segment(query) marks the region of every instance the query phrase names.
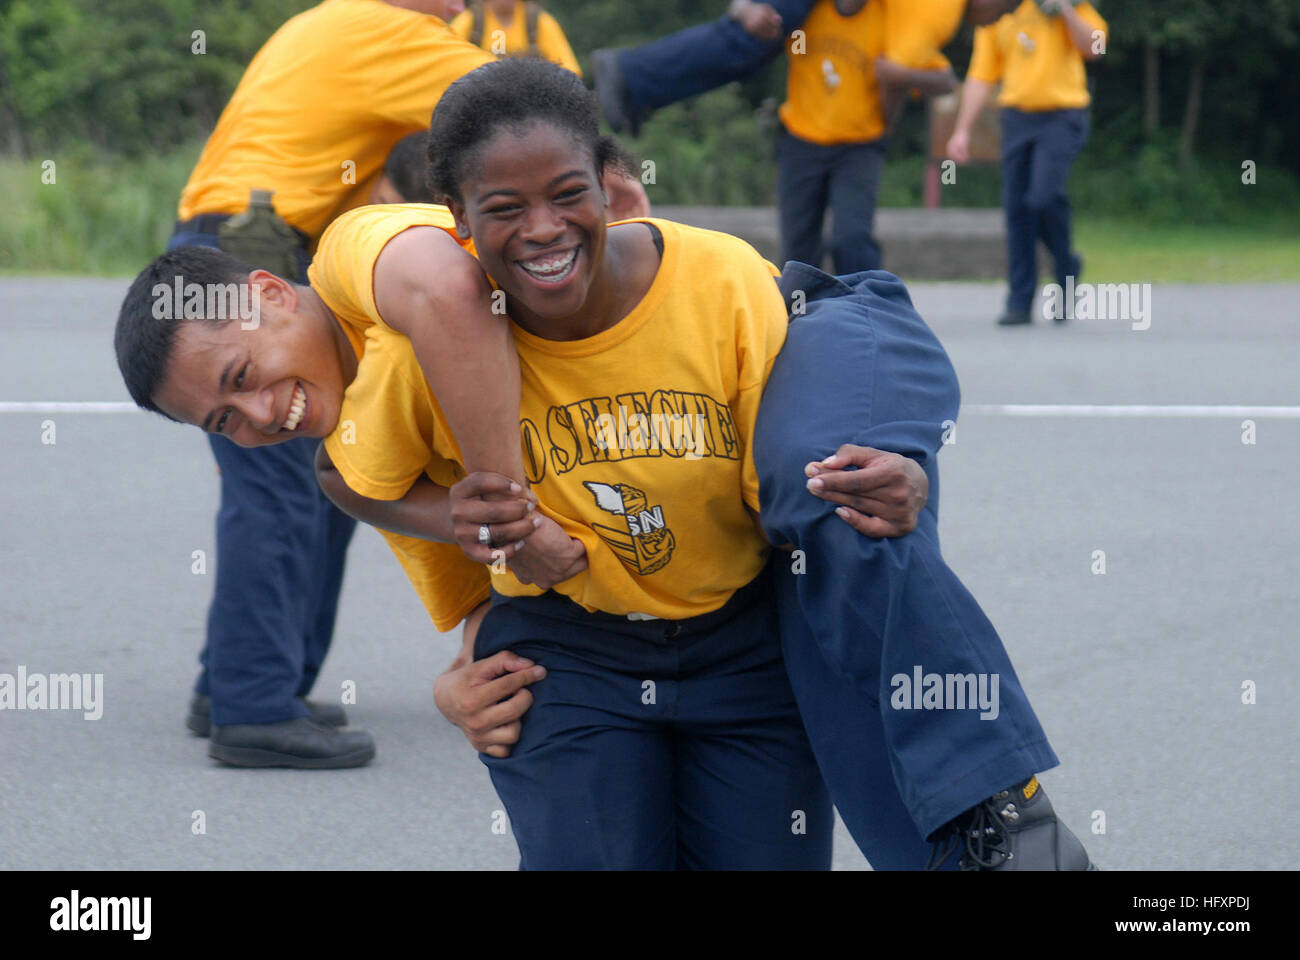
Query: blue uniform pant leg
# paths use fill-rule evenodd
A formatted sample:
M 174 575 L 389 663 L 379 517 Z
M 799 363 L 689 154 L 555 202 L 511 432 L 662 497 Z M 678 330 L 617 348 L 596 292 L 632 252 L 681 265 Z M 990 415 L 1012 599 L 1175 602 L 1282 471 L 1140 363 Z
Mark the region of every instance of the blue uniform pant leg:
M 304 697 L 310 693 L 331 644 L 346 563 L 346 553 L 357 524 L 356 520 L 340 510 L 318 491 L 320 516 L 317 523 L 316 557 L 308 572 L 315 592 L 306 627 L 303 669 L 297 695 Z M 315 443 L 310 448 L 314 478 Z
M 642 706 L 643 677 L 661 683 L 676 664 L 669 649 L 658 651 L 648 644 L 638 649 L 640 670 L 629 673 L 620 662 L 598 656 L 602 643 L 615 653 L 627 650 L 621 639 L 599 629 L 531 613 L 523 602 L 494 603 L 480 627 L 475 646 L 476 661 L 505 648 L 546 666 L 546 678 L 529 686 L 534 701 L 522 720 L 520 738 L 506 759 L 479 755 L 506 810 L 520 854 L 520 870 L 675 870 L 677 848 L 672 737 L 656 714 Z
M 842 275 L 881 268 L 882 253 L 874 234 L 874 218 L 881 177 L 884 169 L 886 152 L 883 140 L 866 143 L 844 145 L 834 148 L 837 152 L 829 177 L 829 203 L 832 214 L 831 251 L 835 272 Z
M 1038 215 L 1028 202 L 1029 189 L 1032 178 L 1037 140 L 1038 120 L 1034 115 L 1005 107 L 1001 113 L 1002 127 L 1002 147 L 1001 170 L 1009 288 L 1006 305 L 1009 311 L 1028 311 L 1032 305 L 1038 280 L 1037 253 Z
M 903 284 L 887 272 L 874 272 L 847 278 L 853 294 L 808 301 L 805 315 L 795 317 L 764 394 L 755 433 L 755 462 L 759 473 L 762 522 L 773 543 L 791 543 L 802 552 L 803 573 L 791 573 L 799 609 L 830 669 L 857 688 L 863 709 L 878 710 L 899 795 L 922 837 L 994 792 L 1057 763 L 992 624 L 941 557 L 937 526 L 937 453 L 946 423 L 955 422 L 959 401 L 956 377 L 941 345 L 913 309 Z M 862 537 L 833 513 L 834 505 L 812 496 L 806 489 L 803 464 L 829 455 L 845 441 L 891 451 L 917 459 L 930 478 L 932 495 L 915 532 L 897 539 Z M 982 675 L 990 692 L 996 674 L 998 699 L 996 709 L 896 709 L 894 677 L 912 677 L 918 665 L 924 674 Z M 804 718 L 814 745 L 824 733 Z M 844 816 L 856 805 L 833 795 Z M 792 280 L 788 266 L 783 288 Z
M 780 551 L 774 551 L 773 587 L 778 600 L 783 655 L 789 678 L 821 772 L 848 831 L 874 870 L 917 870 L 926 866 L 931 850 L 902 801 L 894 777 L 881 714 L 871 699 L 863 696 L 855 682 L 832 669 L 798 604 L 796 562 Z M 955 869 L 956 860 L 952 857 L 942 869 Z
M 781 870 L 825 870 L 830 868 L 834 821 L 831 800 L 804 727 L 782 657 L 776 606 L 764 573 L 765 598 L 712 634 L 683 649 L 683 669 L 693 676 L 681 684 L 677 696 L 677 753 L 678 865 L 680 869 Z
M 778 132 L 776 145 L 778 206 L 783 261 L 797 261 L 819 267 L 823 258 L 823 223 L 830 196 L 832 154 L 836 148 L 813 144 L 791 134 L 782 127 Z
M 547 667 L 547 677 L 529 687 L 535 700 L 522 722 L 520 739 L 508 758 L 480 756 L 508 813 L 525 869 L 829 869 L 833 821 L 830 802 L 797 713 L 779 655 L 771 596 L 759 606 L 697 635 L 668 639 L 666 620 L 612 628 L 597 615 L 558 618 L 545 614 L 546 601 L 516 600 L 495 603 L 482 624 L 474 653 L 478 660 L 506 647 Z
M 322 538 L 328 521 L 312 465 L 317 441 L 306 438 L 255 449 L 244 449 L 225 438 L 213 435 L 208 438 L 221 473 L 221 504 L 217 517 L 217 576 L 207 623 L 207 643 L 203 656 L 214 724 L 271 723 L 306 715 L 307 710 L 296 698 L 303 686 L 311 631 L 317 625 L 322 601 L 337 602 L 337 583 L 332 597 L 323 597 Z M 314 638 L 312 656 L 318 667 L 329 642 L 328 634 Z
M 751 36 L 738 24 L 725 16 L 710 22 L 687 28 L 640 46 L 618 51 L 618 60 L 628 98 L 634 108 L 649 111 L 706 92 L 729 82 L 740 81 L 772 60 L 784 50 L 784 38 L 777 41 L 761 41 Z M 772 0 L 772 5 L 781 13 L 787 33 L 801 26 L 815 0 Z
M 1071 207 L 1067 191 L 1067 182 L 1071 167 L 1086 142 L 1088 129 L 1088 112 L 1082 108 L 1047 112 L 1038 119 L 1040 127 L 1036 141 L 1024 202 L 1037 220 L 1037 233 L 1053 258 L 1056 282 L 1064 289 L 1067 275 L 1072 273 L 1075 267 L 1071 245 Z

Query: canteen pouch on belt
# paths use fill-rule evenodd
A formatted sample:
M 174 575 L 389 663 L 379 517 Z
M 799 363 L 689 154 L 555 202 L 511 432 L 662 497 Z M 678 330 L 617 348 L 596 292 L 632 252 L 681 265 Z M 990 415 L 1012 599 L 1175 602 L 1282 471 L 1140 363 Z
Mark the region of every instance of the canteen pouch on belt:
M 275 213 L 271 200 L 272 191 L 252 189 L 247 210 L 223 222 L 218 229 L 218 241 L 220 249 L 253 267 L 267 270 L 291 282 L 299 281 L 301 268 L 299 252 L 304 249 L 303 240 L 296 230 Z

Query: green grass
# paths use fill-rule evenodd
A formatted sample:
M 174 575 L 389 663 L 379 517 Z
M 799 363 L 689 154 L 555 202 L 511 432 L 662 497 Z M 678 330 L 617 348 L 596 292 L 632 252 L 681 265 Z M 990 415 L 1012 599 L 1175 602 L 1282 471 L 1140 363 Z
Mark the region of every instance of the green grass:
M 54 184 L 43 184 L 41 160 L 24 161 L 0 157 L 0 196 L 6 197 L 6 208 L 0 220 L 0 274 L 131 276 L 164 248 L 174 220 L 177 198 L 201 147 L 197 143 L 171 153 L 130 162 L 116 158 L 66 156 L 57 160 Z M 1077 217 L 1077 246 L 1086 256 L 1086 279 L 1102 282 L 1173 282 L 1230 283 L 1300 281 L 1300 234 L 1289 216 L 1256 213 L 1225 224 L 1151 223 L 1152 213 L 1145 211 L 1130 218 L 1082 214 Z M 888 166 L 881 194 L 882 205 L 919 203 L 920 159 L 908 157 Z M 996 203 L 996 170 L 979 170 L 963 184 L 962 196 L 945 196 L 945 201 Z M 1071 188 L 1079 211 L 1097 210 L 1097 184 L 1080 183 L 1077 174 Z M 685 153 L 660 167 L 670 177 L 685 175 Z M 692 157 L 692 164 L 716 168 L 715 161 Z M 720 196 L 718 191 L 700 190 L 700 198 Z M 744 200 L 721 191 L 735 203 Z M 750 194 L 762 185 L 748 184 Z M 1279 201 L 1278 211 L 1290 205 Z
M 5 197 L 6 208 L 0 222 L 0 273 L 27 274 L 133 275 L 164 248 L 176 216 L 177 199 L 202 146 L 195 144 L 169 154 L 128 162 L 115 158 L 105 160 L 86 156 L 56 156 L 53 183 L 42 182 L 42 160 L 23 161 L 0 157 L 0 196 Z
M 1080 218 L 1076 225 L 1076 247 L 1085 254 L 1085 279 L 1100 282 L 1206 283 L 1300 282 L 1300 233 L 1292 226 L 1265 221 L 1256 226 L 1217 226 L 1150 225 L 1113 219 Z

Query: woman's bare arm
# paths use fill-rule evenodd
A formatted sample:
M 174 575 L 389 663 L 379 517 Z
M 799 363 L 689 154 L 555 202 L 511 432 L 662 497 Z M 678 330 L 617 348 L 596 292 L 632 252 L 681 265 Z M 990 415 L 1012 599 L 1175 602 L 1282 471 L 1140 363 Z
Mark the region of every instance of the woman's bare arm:
M 384 322 L 411 340 L 416 358 L 459 445 L 466 470 L 500 472 L 526 487 L 519 432 L 520 380 L 518 357 L 505 310 L 494 310 L 491 286 L 477 261 L 440 228 L 420 227 L 407 230 L 390 241 L 374 265 L 375 303 Z

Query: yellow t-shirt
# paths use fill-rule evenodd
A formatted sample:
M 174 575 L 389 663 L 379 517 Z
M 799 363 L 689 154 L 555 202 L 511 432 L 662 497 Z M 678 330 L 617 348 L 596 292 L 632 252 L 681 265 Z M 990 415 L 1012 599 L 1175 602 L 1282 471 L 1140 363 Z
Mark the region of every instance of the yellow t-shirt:
M 874 61 L 881 54 L 904 66 L 921 70 L 944 69 L 949 63 L 940 51 L 961 25 L 965 0 L 870 0 L 862 10 L 847 18 L 836 12 L 833 0 L 818 0 L 800 31 L 792 33 L 787 43 L 788 59 L 787 99 L 780 109 L 780 120 L 791 134 L 810 142 L 825 145 L 866 142 L 880 138 L 886 131 Z
M 589 339 L 565 342 L 543 340 L 514 327 L 522 374 L 521 435 L 529 477 L 543 510 L 586 547 L 589 569 L 555 588 L 590 610 L 683 619 L 715 610 L 760 571 L 767 550 L 745 507 L 758 510 L 757 478 L 752 459 L 752 432 L 763 387 L 785 337 L 787 314 L 770 265 L 738 238 L 653 219 L 664 238 L 664 255 L 654 282 L 641 303 L 617 325 Z M 441 207 L 404 205 L 364 208 L 343 216 L 325 233 L 310 274 L 311 283 L 343 323 L 363 359 L 345 397 L 337 430 L 324 442 L 347 485 L 375 499 L 398 499 L 421 473 L 444 485 L 461 475 L 458 449 L 409 349 L 378 317 L 371 287 L 374 261 L 388 240 L 410 226 L 450 224 Z M 486 568 L 464 559 L 456 546 L 429 544 L 456 552 L 395 550 L 440 629 L 485 596 Z M 537 594 L 508 573 L 493 575 L 493 587 L 507 595 Z
M 499 56 L 525 56 L 529 51 L 525 6 L 524 0 L 516 0 L 512 19 L 509 28 L 503 28 L 499 20 L 489 7 L 485 6 L 483 34 L 479 46 L 484 50 Z M 581 69 L 562 29 L 554 17 L 542 9 L 537 18 L 537 49 L 542 57 L 581 76 Z M 452 19 L 450 27 L 461 39 L 471 40 L 474 11 L 467 9 Z
M 446 207 L 416 204 L 365 207 L 342 216 L 326 230 L 308 274 L 309 282 L 336 317 L 359 359 L 357 374 L 345 392 L 336 430 L 323 442 L 339 474 L 356 493 L 377 500 L 399 500 L 422 473 L 441 486 L 450 486 L 464 476 L 458 447 L 418 363 L 409 339 L 385 324 L 376 306 L 373 288 L 373 267 L 387 243 L 408 228 L 434 226 L 455 237 L 454 221 Z M 456 544 L 439 543 L 381 530 L 439 631 L 450 630 L 489 595 L 487 568 L 468 559 Z
M 199 214 L 236 213 L 247 208 L 250 188 L 273 189 L 275 210 L 290 224 L 314 239 L 340 210 L 363 203 L 392 146 L 406 134 L 428 126 L 434 106 L 451 82 L 493 58 L 456 37 L 442 20 L 374 0 L 327 0 L 281 25 L 253 58 L 212 133 L 181 195 L 178 216 L 183 221 Z
M 580 341 L 547 341 L 515 327 L 522 379 L 521 425 L 526 471 L 542 506 L 586 546 L 589 569 L 558 588 L 587 609 L 678 619 L 712 612 L 759 573 L 768 549 L 745 507 L 758 511 L 758 483 L 752 456 L 752 435 L 762 390 L 786 335 L 787 313 L 770 265 L 746 243 L 732 236 L 651 218 L 661 232 L 665 249 L 656 277 L 642 301 L 615 326 Z M 505 594 L 524 593 L 513 577 L 494 577 L 494 588 Z
M 960 27 L 965 14 L 966 0 L 885 0 L 886 55 L 892 60 L 904 66 L 919 70 L 941 70 L 949 67 L 950 63 L 941 51 L 952 39 Z M 879 0 L 868 0 L 873 4 Z
M 1060 16 L 1049 17 L 1031 0 L 1026 1 L 994 23 L 976 30 L 968 77 L 988 83 L 1003 82 L 997 104 L 1029 112 L 1087 107 L 1090 103 L 1083 58 L 1071 42 L 1066 24 Z M 1096 30 L 1107 32 L 1107 24 L 1091 4 L 1084 3 L 1074 8 L 1080 17 Z

